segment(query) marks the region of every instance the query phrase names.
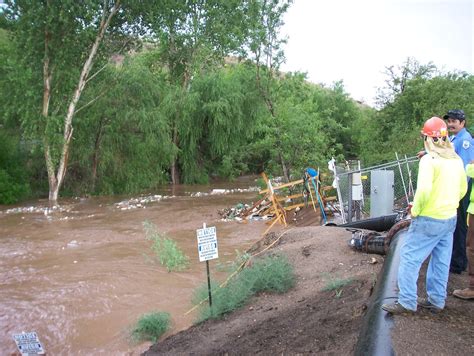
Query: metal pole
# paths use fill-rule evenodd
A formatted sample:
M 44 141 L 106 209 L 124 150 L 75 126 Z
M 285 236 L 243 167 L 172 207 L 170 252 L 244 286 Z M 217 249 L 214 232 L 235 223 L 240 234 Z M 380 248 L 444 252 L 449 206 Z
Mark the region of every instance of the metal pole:
M 337 172 L 337 168 L 335 160 L 334 161 L 334 180 L 336 185 L 336 189 L 338 197 L 340 207 L 342 222 L 345 223 L 347 222 L 345 218 L 344 205 L 344 203 L 342 199 L 342 195 L 340 190 L 339 179 Z
M 407 206 L 409 204 L 409 200 L 406 187 L 404 180 L 398 155 L 397 151 L 396 153 L 395 153 L 399 169 L 402 182 L 406 198 L 407 202 Z
M 210 274 L 209 265 L 209 261 L 206 261 L 207 276 L 208 286 L 209 305 L 212 309 L 212 300 L 211 289 Z
M 412 180 L 411 168 L 410 170 L 408 159 L 406 153 L 405 155 L 405 161 L 407 166 L 408 176 L 409 182 L 408 180 L 409 190 L 409 196 L 411 192 L 411 197 L 414 197 L 414 190 Z
M 352 182 L 353 175 L 351 172 L 348 176 L 349 182 L 348 202 L 348 223 L 351 223 L 352 221 Z
M 206 261 L 207 278 L 208 284 L 208 291 L 209 301 L 209 305 L 212 309 L 212 301 L 211 288 L 210 275 L 209 262 L 207 259 Z M 206 229 L 206 223 L 203 223 L 203 229 Z
M 358 162 L 358 169 L 361 174 L 362 191 L 362 195 L 361 206 L 362 209 L 365 205 L 364 192 L 362 180 L 362 176 L 360 160 Z

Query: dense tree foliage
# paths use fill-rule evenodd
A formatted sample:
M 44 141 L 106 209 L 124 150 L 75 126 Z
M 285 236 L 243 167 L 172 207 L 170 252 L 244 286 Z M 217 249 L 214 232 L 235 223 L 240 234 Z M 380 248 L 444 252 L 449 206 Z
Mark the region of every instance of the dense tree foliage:
M 193 84 L 194 79 L 211 68 L 223 63 L 225 57 L 230 54 L 241 53 L 247 37 L 246 33 L 251 24 L 261 20 L 247 16 L 249 9 L 267 1 L 243 0 L 200 0 L 194 1 L 168 0 L 159 2 L 141 1 L 136 2 L 134 10 L 143 25 L 148 31 L 152 39 L 160 44 L 160 61 L 167 69 L 167 79 L 171 85 L 175 87 L 173 101 L 179 103 L 170 117 L 171 141 L 175 148 L 174 153 L 171 158 L 170 177 L 173 184 L 179 183 L 184 170 L 190 170 L 192 165 L 188 151 L 193 148 L 185 145 L 196 138 L 190 132 L 192 128 L 186 127 L 190 122 L 189 117 L 188 104 L 194 100 L 190 88 Z M 190 181 L 189 177 L 185 177 L 185 181 Z
M 0 22 L 0 203 L 11 203 L 24 198 L 51 195 L 52 182 L 63 179 L 62 195 L 114 194 L 140 192 L 168 182 L 205 183 L 214 177 L 231 179 L 241 174 L 265 172 L 298 179 L 303 169 L 309 166 L 325 168 L 328 158 L 361 159 L 365 165 L 393 159 L 395 151 L 412 155 L 421 145 L 418 139 L 420 126 L 426 118 L 435 115 L 441 116 L 450 108 L 463 108 L 468 116 L 468 127 L 474 112 L 474 78 L 464 73 L 439 73 L 433 64 L 421 65 L 412 59 L 398 67 L 387 67 L 387 86 L 380 91 L 377 110 L 350 100 L 341 81 L 327 87 L 309 83 L 303 73 L 282 73 L 278 68 L 284 57 L 281 47 L 284 42 L 279 36 L 282 16 L 289 5 L 288 1 L 266 0 L 130 2 L 123 1 L 120 8 L 111 19 L 94 57 L 94 64 L 84 78 L 84 64 L 97 37 L 101 19 L 110 14 L 115 2 L 24 1 L 10 2 L 13 11 Z M 222 28 L 221 15 L 226 17 L 228 25 Z
M 99 48 L 112 21 L 120 7 L 120 0 L 99 2 L 95 1 L 40 1 L 18 0 L 8 2 L 3 16 L 7 23 L 16 46 L 16 56 L 19 66 L 8 77 L 21 85 L 11 85 L 17 91 L 14 95 L 23 99 L 23 106 L 12 106 L 18 115 L 26 136 L 32 139 L 40 141 L 45 160 L 49 186 L 49 200 L 55 204 L 67 170 L 70 147 L 73 136 L 73 120 L 82 94 L 88 81 L 95 76 L 91 72 L 94 63 L 99 56 Z
M 390 74 L 389 80 L 392 91 L 385 92 L 385 104 L 380 110 L 369 115 L 365 115 L 356 136 L 360 149 L 359 154 L 366 165 L 393 160 L 395 152 L 412 156 L 422 148 L 422 143 L 420 139 L 420 130 L 425 120 L 433 116 L 441 117 L 450 109 L 463 109 L 466 113 L 468 129 L 473 123 L 474 113 L 474 76 L 466 73 L 440 73 L 433 64 L 421 65 L 414 60 L 407 60 L 402 68 L 399 75 Z

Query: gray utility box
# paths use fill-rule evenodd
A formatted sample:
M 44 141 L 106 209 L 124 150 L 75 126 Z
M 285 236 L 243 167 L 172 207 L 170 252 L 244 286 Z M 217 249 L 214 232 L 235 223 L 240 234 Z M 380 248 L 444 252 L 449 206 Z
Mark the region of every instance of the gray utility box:
M 371 173 L 371 182 L 370 205 L 370 218 L 393 214 L 394 198 L 394 170 L 373 170 Z

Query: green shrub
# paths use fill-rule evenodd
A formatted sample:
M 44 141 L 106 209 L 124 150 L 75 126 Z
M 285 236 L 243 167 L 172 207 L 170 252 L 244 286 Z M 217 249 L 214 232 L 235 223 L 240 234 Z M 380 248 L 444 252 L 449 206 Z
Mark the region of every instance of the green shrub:
M 249 279 L 254 278 L 254 288 L 255 292 L 266 291 L 281 293 L 285 292 L 294 286 L 295 280 L 292 267 L 286 258 L 280 255 L 277 255 L 265 258 L 256 262 L 250 269 L 246 269 L 241 272 L 243 278 L 247 275 L 253 276 L 251 278 L 247 277 Z
M 198 323 L 209 318 L 218 318 L 246 304 L 247 300 L 254 294 L 264 291 L 282 293 L 293 287 L 295 280 L 292 267 L 284 256 L 278 255 L 272 255 L 256 261 L 249 267 L 243 270 L 235 277 L 228 282 L 224 287 L 220 288 L 213 284 L 212 287 L 212 309 L 207 303 L 201 306 L 198 318 Z M 197 304 L 208 297 L 207 283 L 196 289 L 193 300 L 193 304 Z
M 158 233 L 155 225 L 149 222 L 145 222 L 143 223 L 146 234 L 146 239 L 152 241 L 152 245 L 151 247 L 161 265 L 165 266 L 169 272 L 174 271 L 181 271 L 185 269 L 189 266 L 189 258 L 180 250 L 175 241 L 166 237 L 166 235 Z
M 2 169 L 0 169 L 0 204 L 10 204 L 15 203 L 23 198 L 27 197 L 31 193 L 29 185 L 27 183 L 19 182 L 13 177 L 9 173 Z
M 24 145 L 20 144 L 20 137 L 16 132 L 8 130 L 4 130 L 0 123 L 0 204 L 12 204 L 29 197 L 31 194 L 31 189 L 29 180 L 32 173 L 27 162 L 27 158 L 28 154 L 25 149 Z
M 158 338 L 162 335 L 169 329 L 170 325 L 170 314 L 165 312 L 154 312 L 142 315 L 137 322 L 132 331 L 132 338 L 136 341 L 149 341 L 156 342 Z

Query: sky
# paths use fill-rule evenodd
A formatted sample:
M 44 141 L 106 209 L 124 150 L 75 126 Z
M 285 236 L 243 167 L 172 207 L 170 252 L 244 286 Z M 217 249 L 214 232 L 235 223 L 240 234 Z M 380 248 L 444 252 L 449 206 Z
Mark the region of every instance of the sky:
M 408 57 L 412 57 L 422 64 L 432 62 L 440 69 L 446 71 L 459 70 L 474 74 L 473 36 L 474 30 L 474 0 L 295 0 L 284 17 L 285 24 L 281 30 L 281 35 L 289 37 L 285 48 L 286 63 L 281 66 L 281 70 L 306 72 L 311 82 L 329 84 L 342 79 L 346 91 L 354 99 L 373 105 L 377 87 L 383 87 L 386 77 L 383 73 L 386 67 L 402 65 Z

